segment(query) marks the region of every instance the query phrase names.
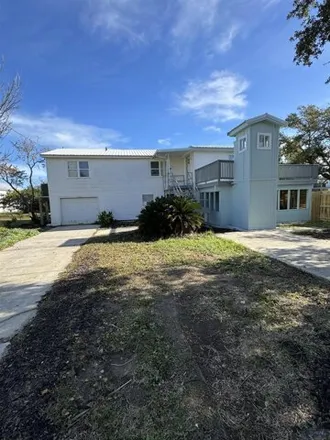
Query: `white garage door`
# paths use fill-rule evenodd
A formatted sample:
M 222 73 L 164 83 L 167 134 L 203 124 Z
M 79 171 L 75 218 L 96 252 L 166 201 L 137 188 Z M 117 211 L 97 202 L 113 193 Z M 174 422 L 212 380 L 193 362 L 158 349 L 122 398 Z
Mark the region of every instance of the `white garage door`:
M 65 198 L 61 199 L 61 216 L 63 225 L 78 224 L 91 224 L 96 222 L 99 211 L 98 204 L 98 199 L 95 197 L 88 198 Z

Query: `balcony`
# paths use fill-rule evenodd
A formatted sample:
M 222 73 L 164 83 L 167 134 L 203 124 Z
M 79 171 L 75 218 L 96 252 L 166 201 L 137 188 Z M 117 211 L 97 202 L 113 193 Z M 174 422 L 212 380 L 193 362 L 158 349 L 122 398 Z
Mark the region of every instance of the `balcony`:
M 195 171 L 195 178 L 196 184 L 199 184 L 211 182 L 222 182 L 220 181 L 229 182 L 234 179 L 234 161 L 226 160 L 218 160 L 214 162 L 200 168 Z
M 316 182 L 319 174 L 319 165 L 288 164 L 280 164 L 278 168 L 278 177 L 279 181 L 290 181 L 294 180 L 308 181 Z
M 195 179 L 196 185 L 208 183 L 232 182 L 234 179 L 234 161 L 219 160 L 202 167 L 195 171 Z M 278 179 L 279 183 L 294 182 L 298 184 L 311 183 L 316 183 L 319 172 L 319 165 L 291 164 L 279 164 L 278 169 Z

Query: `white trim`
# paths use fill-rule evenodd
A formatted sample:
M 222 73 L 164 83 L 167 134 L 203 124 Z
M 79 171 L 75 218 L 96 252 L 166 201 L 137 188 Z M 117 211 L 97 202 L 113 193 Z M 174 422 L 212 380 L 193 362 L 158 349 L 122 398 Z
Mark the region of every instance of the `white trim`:
M 243 136 L 241 136 L 237 138 L 238 146 L 238 153 L 241 153 L 247 150 L 247 136 L 246 134 Z M 245 148 L 241 149 L 240 146 L 240 141 L 245 139 Z
M 272 146 L 272 135 L 273 134 L 269 133 L 258 132 L 257 137 L 257 149 L 264 150 L 271 150 Z M 269 147 L 261 147 L 260 144 L 260 136 L 269 136 Z

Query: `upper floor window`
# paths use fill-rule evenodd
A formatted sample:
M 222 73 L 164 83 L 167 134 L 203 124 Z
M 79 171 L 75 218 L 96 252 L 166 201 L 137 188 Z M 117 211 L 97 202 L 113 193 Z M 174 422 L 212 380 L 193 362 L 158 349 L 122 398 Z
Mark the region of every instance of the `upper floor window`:
M 247 140 L 246 136 L 242 137 L 238 139 L 238 144 L 239 152 L 244 152 L 242 151 L 246 150 L 247 146 Z
M 88 161 L 68 161 L 68 177 L 79 178 L 77 177 L 84 178 L 89 177 L 89 165 Z
M 271 149 L 271 134 L 267 133 L 258 133 L 258 141 L 257 145 L 258 149 Z
M 162 161 L 151 161 L 150 164 L 150 168 L 151 176 L 156 176 L 156 177 L 165 175 L 164 174 L 164 162 Z

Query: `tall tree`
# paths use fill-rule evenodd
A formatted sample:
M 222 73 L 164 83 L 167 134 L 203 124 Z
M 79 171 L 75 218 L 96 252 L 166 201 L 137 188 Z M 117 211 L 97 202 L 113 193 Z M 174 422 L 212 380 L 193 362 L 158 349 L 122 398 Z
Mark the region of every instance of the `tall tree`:
M 22 204 L 26 207 L 26 211 L 30 213 L 32 221 L 37 222 L 38 220 L 36 205 L 36 201 L 37 193 L 35 188 L 34 175 L 35 170 L 44 162 L 40 154 L 42 151 L 39 147 L 36 142 L 26 138 L 13 143 L 13 153 L 0 162 L 0 179 L 9 185 L 12 190 L 17 194 L 20 199 Z M 23 190 L 27 188 L 29 189 L 28 196 L 26 191 Z M 18 161 L 22 166 L 15 165 Z
M 3 81 L 0 82 L 0 139 L 7 135 L 11 128 L 11 116 L 13 112 L 17 109 L 20 101 L 20 78 L 17 74 L 13 80 L 9 82 Z M 0 63 L 0 74 L 3 72 L 4 66 L 3 60 Z
M 330 40 L 330 0 L 294 0 L 292 10 L 288 15 L 288 19 L 294 18 L 300 20 L 301 24 L 301 29 L 294 32 L 291 40 L 296 42 L 294 61 L 298 64 L 301 64 L 310 66 L 313 62 L 313 60 L 318 58 L 323 53 L 324 47 Z M 327 81 L 330 82 L 330 76 Z
M 289 130 L 281 134 L 281 156 L 289 163 L 320 164 L 320 175 L 326 180 L 330 180 L 330 107 L 324 109 L 311 105 L 298 107 L 298 112 L 289 114 L 286 120 L 288 124 Z

